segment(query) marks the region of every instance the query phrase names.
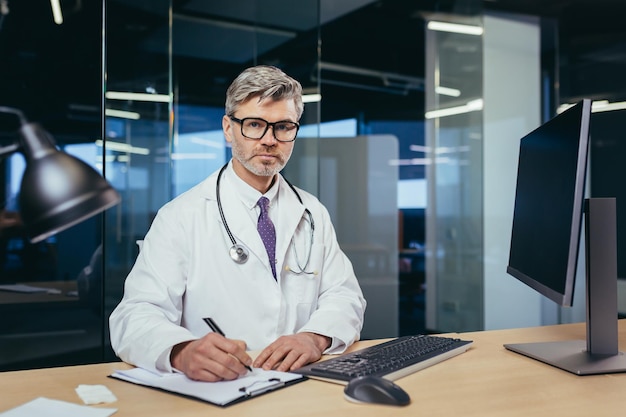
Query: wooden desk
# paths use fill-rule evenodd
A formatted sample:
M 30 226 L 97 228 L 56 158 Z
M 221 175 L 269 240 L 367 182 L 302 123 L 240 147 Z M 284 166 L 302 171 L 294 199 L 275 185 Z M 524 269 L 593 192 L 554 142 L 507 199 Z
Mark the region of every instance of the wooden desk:
M 106 384 L 118 398 L 118 402 L 102 406 L 118 408 L 115 417 L 168 416 L 186 417 L 207 415 L 271 417 L 282 416 L 377 416 L 526 416 L 622 416 L 626 407 L 626 374 L 617 374 L 580 377 L 506 350 L 502 345 L 506 343 L 576 339 L 585 338 L 584 323 L 523 329 L 477 332 L 460 334 L 462 338 L 471 338 L 475 343 L 469 351 L 449 360 L 395 381 L 411 395 L 412 403 L 407 407 L 399 408 L 388 406 L 355 404 L 344 400 L 341 385 L 312 380 L 223 409 L 204 403 L 107 378 L 112 371 L 129 366 L 121 363 L 113 363 L 0 373 L 0 413 L 40 396 L 81 404 L 73 388 L 81 384 Z M 622 349 L 626 346 L 626 320 L 620 320 L 620 342 Z M 356 348 L 371 344 L 370 341 L 357 344 Z

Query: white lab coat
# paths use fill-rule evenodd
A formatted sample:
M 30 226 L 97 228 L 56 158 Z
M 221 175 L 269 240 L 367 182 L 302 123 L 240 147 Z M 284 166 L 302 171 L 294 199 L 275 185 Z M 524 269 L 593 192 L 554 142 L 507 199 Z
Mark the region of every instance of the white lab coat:
M 249 249 L 249 260 L 243 264 L 237 264 L 229 257 L 229 249 L 232 245 L 221 220 L 216 201 L 217 172 L 161 208 L 145 238 L 136 262 L 126 280 L 123 299 L 110 316 L 111 347 L 122 360 L 149 369 L 172 371 L 169 356 L 173 345 L 204 336 L 210 330 L 202 318 L 212 317 L 229 338 L 244 340 L 250 350 L 261 350 L 282 335 L 308 331 L 332 337 L 332 343 L 326 353 L 339 353 L 359 338 L 366 304 L 349 260 L 339 248 L 328 212 L 313 195 L 298 189 L 303 205 L 282 177 L 278 175 L 278 213 L 270 213 L 277 229 L 276 258 L 277 281 L 272 275 L 265 249 L 248 210 L 232 190 L 233 171 L 232 162 L 221 178 L 220 193 L 225 218 L 235 239 Z M 304 210 L 306 206 L 312 214 L 314 225 L 314 243 L 308 268 L 317 274 L 295 274 L 285 270 L 284 265 L 298 270 L 291 245 L 292 237 L 302 266 L 310 243 L 310 225 Z

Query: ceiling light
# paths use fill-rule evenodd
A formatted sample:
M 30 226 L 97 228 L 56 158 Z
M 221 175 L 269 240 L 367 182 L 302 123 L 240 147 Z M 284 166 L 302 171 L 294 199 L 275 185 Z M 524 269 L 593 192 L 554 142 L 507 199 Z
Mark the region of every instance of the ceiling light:
M 626 109 L 626 101 L 618 102 L 614 102 L 612 103 L 607 100 L 598 100 L 592 102 L 592 113 L 595 113 L 609 111 L 622 110 Z M 562 104 L 557 110 L 557 114 L 561 113 L 574 105 L 575 104 Z
M 213 153 L 172 153 L 171 157 L 173 161 L 174 160 L 212 160 L 217 158 L 217 154 Z
M 324 72 L 335 72 L 353 75 L 360 77 L 370 77 L 377 79 L 376 84 L 366 84 L 336 80 L 329 79 L 323 76 L 319 80 L 323 84 L 341 85 L 345 87 L 358 88 L 375 91 L 380 91 L 388 93 L 406 95 L 412 90 L 423 91 L 424 87 L 424 80 L 421 78 L 400 74 L 374 70 L 370 69 L 320 61 L 317 65 L 321 74 Z
M 140 119 L 140 114 L 136 112 L 125 111 L 121 110 L 111 109 L 107 108 L 106 110 L 105 108 L 105 115 L 111 117 L 125 118 L 127 119 L 136 120 Z
M 417 152 L 421 152 L 425 153 L 430 152 L 430 150 L 431 148 L 427 146 L 413 144 L 409 146 L 409 150 L 412 151 Z
M 484 31 L 482 27 L 478 26 L 461 24 L 445 22 L 435 21 L 429 21 L 426 27 L 430 30 L 447 32 L 464 34 L 473 35 L 482 35 Z
M 446 87 L 440 86 L 436 86 L 435 89 L 435 93 L 440 95 L 444 95 L 454 97 L 458 97 L 461 95 L 461 91 L 457 89 Z
M 615 102 L 611 103 L 607 101 L 599 102 L 592 102 L 592 112 L 600 112 L 626 109 L 626 102 Z
M 400 159 L 393 159 L 389 160 L 389 165 L 394 166 L 424 166 L 434 164 L 448 164 L 453 162 L 452 158 L 446 157 L 437 157 L 435 158 L 422 158 Z
M 137 93 L 131 92 L 126 92 L 108 91 L 104 94 L 107 99 L 116 100 L 144 101 L 151 102 L 164 102 L 166 103 L 170 101 L 170 96 L 166 94 Z
M 223 144 L 223 138 L 222 140 L 221 138 L 222 142 L 217 142 L 217 141 L 194 136 L 190 138 L 190 142 L 204 146 L 220 149 L 223 149 L 224 145 Z
M 105 142 L 99 139 L 95 141 L 96 146 L 102 147 L 106 146 L 107 150 L 109 150 L 127 153 L 131 153 L 145 155 L 149 155 L 151 151 L 147 148 L 135 147 L 126 143 L 117 142 L 109 140 Z
M 54 21 L 57 25 L 61 25 L 63 22 L 63 17 L 61 8 L 60 4 L 60 0 L 50 0 L 53 16 Z
M 304 103 L 309 103 L 316 102 L 320 102 L 322 98 L 321 94 L 304 94 L 302 97 L 303 104 Z
M 425 118 L 430 119 L 443 117 L 471 112 L 478 111 L 483 109 L 483 99 L 477 99 L 468 102 L 464 105 L 442 109 L 433 110 L 425 113 Z

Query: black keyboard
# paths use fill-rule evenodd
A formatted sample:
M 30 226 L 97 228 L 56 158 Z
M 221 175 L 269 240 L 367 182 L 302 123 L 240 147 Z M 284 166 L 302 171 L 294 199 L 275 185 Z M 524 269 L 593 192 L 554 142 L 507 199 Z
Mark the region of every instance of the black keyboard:
M 456 338 L 428 335 L 413 335 L 411 336 L 403 336 L 384 343 L 334 357 L 330 359 L 310 364 L 293 372 L 320 379 L 329 380 L 333 382 L 346 383 L 352 379 L 361 376 L 382 376 L 390 380 L 394 380 L 428 367 L 464 352 L 470 347 L 473 342 Z

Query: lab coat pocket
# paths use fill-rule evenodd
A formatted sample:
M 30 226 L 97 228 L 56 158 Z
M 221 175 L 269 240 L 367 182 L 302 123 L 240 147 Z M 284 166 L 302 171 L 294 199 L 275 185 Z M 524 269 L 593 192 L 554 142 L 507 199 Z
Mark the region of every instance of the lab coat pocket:
M 318 297 L 321 279 L 321 274 L 323 267 L 324 245 L 313 245 L 311 249 L 311 255 L 308 264 L 306 264 L 306 258 L 296 260 L 296 256 L 293 252 L 288 256 L 282 282 L 284 294 L 290 299 L 298 304 L 306 304 L 315 305 Z

